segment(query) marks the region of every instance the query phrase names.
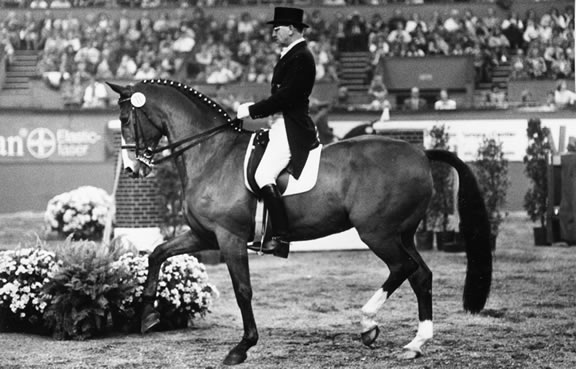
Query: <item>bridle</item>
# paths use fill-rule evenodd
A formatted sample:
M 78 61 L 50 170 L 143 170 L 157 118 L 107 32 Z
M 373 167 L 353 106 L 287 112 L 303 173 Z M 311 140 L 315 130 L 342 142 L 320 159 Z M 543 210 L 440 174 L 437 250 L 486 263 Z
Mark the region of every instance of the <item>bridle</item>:
M 134 144 L 122 144 L 120 149 L 130 150 L 134 150 L 136 155 L 136 159 L 148 167 L 153 168 L 154 166 L 170 159 L 175 159 L 191 148 L 203 142 L 218 133 L 231 128 L 237 132 L 243 132 L 243 120 L 236 118 L 228 118 L 227 122 L 203 132 L 173 142 L 170 136 L 165 122 L 162 122 L 162 127 L 158 127 L 148 116 L 144 110 L 138 107 L 131 106 L 130 114 L 128 119 L 128 123 L 134 125 Z M 153 147 L 149 146 L 142 148 L 138 145 L 143 131 L 141 120 L 138 118 L 138 114 L 143 114 L 150 124 L 160 133 L 167 138 L 169 144 L 158 147 Z M 169 150 L 169 154 L 155 160 L 153 155 L 165 151 Z M 131 100 L 129 96 L 129 98 L 119 99 L 118 104 L 121 104 Z

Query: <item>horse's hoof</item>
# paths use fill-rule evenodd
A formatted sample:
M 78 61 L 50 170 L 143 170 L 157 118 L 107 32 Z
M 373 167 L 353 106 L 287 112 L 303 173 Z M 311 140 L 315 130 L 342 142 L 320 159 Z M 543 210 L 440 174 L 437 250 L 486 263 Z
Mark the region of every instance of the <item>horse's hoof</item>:
M 362 343 L 367 346 L 371 346 L 375 340 L 376 340 L 379 335 L 380 332 L 378 326 L 374 326 L 374 327 L 367 331 L 362 333 L 361 335 Z
M 398 359 L 403 360 L 410 360 L 418 358 L 422 356 L 422 352 L 408 349 L 407 349 L 402 352 L 402 353 L 398 355 Z
M 142 319 L 141 326 L 141 333 L 143 334 L 147 332 L 155 326 L 160 323 L 160 319 L 158 313 L 154 311 L 148 314 Z
M 223 362 L 224 365 L 237 365 L 243 363 L 247 358 L 247 353 L 243 351 L 233 350 L 230 351 L 230 352 L 226 357 Z

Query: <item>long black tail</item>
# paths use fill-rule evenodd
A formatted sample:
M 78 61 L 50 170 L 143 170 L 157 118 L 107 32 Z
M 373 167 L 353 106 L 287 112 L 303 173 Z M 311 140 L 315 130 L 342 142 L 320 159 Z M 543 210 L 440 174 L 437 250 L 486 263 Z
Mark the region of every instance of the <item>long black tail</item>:
M 466 245 L 467 263 L 467 270 L 463 296 L 464 309 L 472 313 L 479 313 L 484 307 L 490 291 L 492 275 L 492 258 L 490 238 L 490 225 L 484 201 L 475 177 L 470 167 L 451 152 L 443 150 L 427 150 L 426 155 L 431 160 L 443 162 L 455 168 L 459 176 L 458 207 L 460 218 L 460 231 L 463 236 Z

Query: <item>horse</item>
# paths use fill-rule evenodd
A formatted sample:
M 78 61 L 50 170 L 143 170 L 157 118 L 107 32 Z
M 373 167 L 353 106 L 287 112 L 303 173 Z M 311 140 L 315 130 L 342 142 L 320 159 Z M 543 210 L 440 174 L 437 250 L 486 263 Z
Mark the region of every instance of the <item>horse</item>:
M 490 290 L 492 271 L 492 257 L 489 237 L 490 227 L 482 195 L 472 170 L 452 152 L 437 150 L 424 150 L 406 142 L 375 135 L 366 135 L 323 145 L 316 185 L 308 192 L 284 197 L 288 217 L 291 241 L 315 239 L 355 228 L 360 238 L 378 258 L 384 261 L 390 271 L 388 277 L 361 309 L 361 342 L 370 347 L 379 335 L 377 314 L 398 287 L 407 279 L 416 296 L 419 322 L 416 335 L 402 350 L 401 357 L 412 358 L 422 355 L 422 348 L 433 336 L 432 313 L 432 273 L 415 247 L 414 235 L 425 214 L 433 192 L 430 160 L 445 162 L 455 168 L 459 176 L 458 207 L 460 218 L 460 231 L 466 243 L 467 267 L 463 296 L 463 307 L 467 312 L 478 313 L 485 307 Z M 160 321 L 153 307 L 161 264 L 168 258 L 180 254 L 219 249 L 228 269 L 243 322 L 243 337 L 227 354 L 222 363 L 229 365 L 240 364 L 247 359 L 249 349 L 258 343 L 258 332 L 252 306 L 252 296 L 247 245 L 254 235 L 257 196 L 247 189 L 244 182 L 243 163 L 252 132 L 245 129 L 213 99 L 182 83 L 168 80 L 145 80 L 124 86 L 108 83 L 112 90 L 118 94 L 125 170 L 135 178 L 148 176 L 157 162 L 172 159 L 180 175 L 183 194 L 183 210 L 189 230 L 157 246 L 149 256 L 148 276 L 144 286 L 141 314 L 141 330 L 144 334 Z

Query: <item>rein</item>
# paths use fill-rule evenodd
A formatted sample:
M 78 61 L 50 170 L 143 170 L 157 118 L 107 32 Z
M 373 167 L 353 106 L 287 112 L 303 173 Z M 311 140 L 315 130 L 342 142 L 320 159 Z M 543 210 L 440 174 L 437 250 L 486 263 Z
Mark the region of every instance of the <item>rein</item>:
M 216 134 L 229 128 L 231 128 L 237 132 L 243 132 L 243 120 L 236 118 L 232 119 L 221 125 L 212 128 L 204 132 L 173 142 L 171 140 L 168 134 L 168 130 L 165 122 L 163 122 L 162 130 L 155 125 L 152 125 L 168 138 L 168 144 L 164 146 L 153 148 L 148 147 L 143 150 L 143 156 L 140 155 L 141 148 L 138 147 L 139 135 L 142 130 L 141 123 L 135 114 L 136 108 L 132 105 L 130 113 L 130 121 L 134 126 L 135 144 L 130 144 L 122 145 L 120 149 L 134 150 L 139 161 L 150 167 L 168 160 L 177 158 L 191 148 L 203 142 Z M 170 154 L 156 160 L 151 159 L 156 154 L 164 151 L 169 150 Z M 129 98 L 119 100 L 119 104 L 131 100 Z M 150 120 L 144 111 L 140 110 L 146 117 L 150 122 Z

